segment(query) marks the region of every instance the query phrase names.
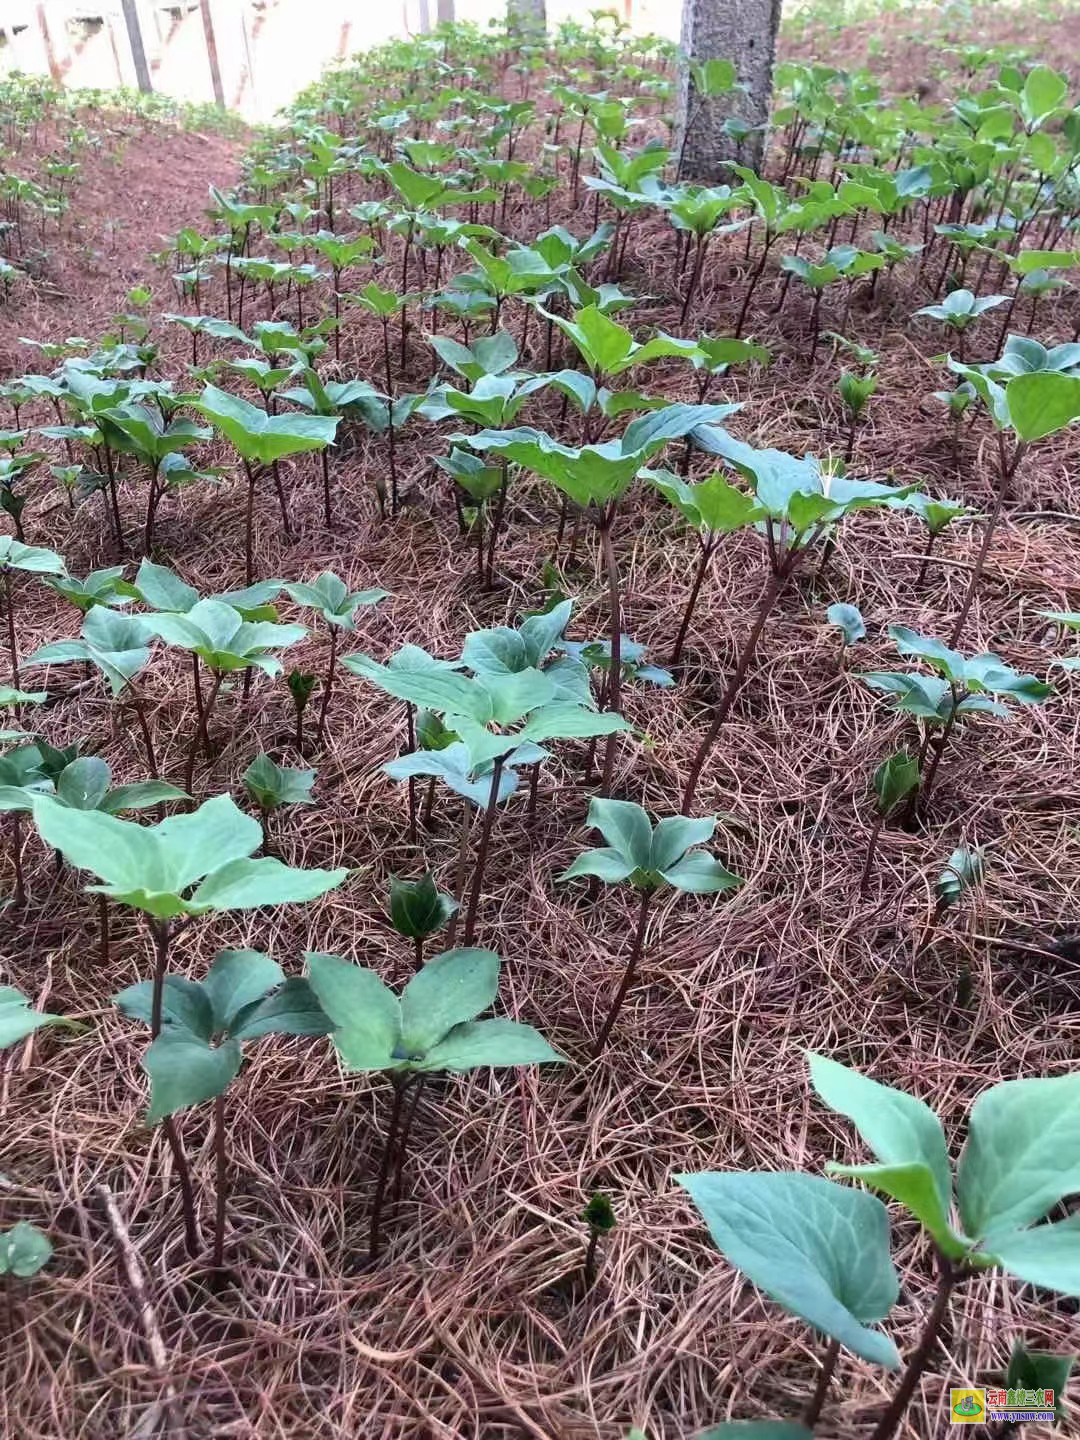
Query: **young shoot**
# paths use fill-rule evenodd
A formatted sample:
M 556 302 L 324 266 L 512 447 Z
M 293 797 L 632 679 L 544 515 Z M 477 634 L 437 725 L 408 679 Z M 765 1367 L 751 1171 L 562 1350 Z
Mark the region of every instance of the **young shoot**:
M 716 894 L 736 889 L 741 881 L 708 852 L 699 848 L 712 837 L 716 824 L 715 816 L 693 820 L 680 816 L 661 819 L 654 827 L 645 810 L 635 803 L 594 797 L 590 803 L 587 825 L 600 831 L 608 845 L 583 852 L 558 878 L 563 881 L 587 876 L 610 884 L 628 881 L 640 894 L 636 926 L 621 981 L 590 1052 L 594 1058 L 602 1052 L 634 980 L 644 948 L 650 907 L 657 891 L 666 885 L 693 894 Z
M 347 1071 L 385 1073 L 392 1087 L 392 1105 L 370 1211 L 369 1260 L 379 1256 L 384 1201 L 392 1166 L 403 1162 L 413 1110 L 405 1105 L 408 1090 L 427 1073 L 463 1073 L 480 1067 L 564 1063 L 564 1059 L 533 1027 L 507 1019 L 476 1019 L 494 1004 L 498 989 L 499 957 L 489 949 L 452 949 L 431 959 L 413 976 L 399 998 L 373 972 L 334 955 L 312 953 L 307 956 L 309 982 L 323 1010 L 333 1026 L 332 1039 L 341 1064 Z

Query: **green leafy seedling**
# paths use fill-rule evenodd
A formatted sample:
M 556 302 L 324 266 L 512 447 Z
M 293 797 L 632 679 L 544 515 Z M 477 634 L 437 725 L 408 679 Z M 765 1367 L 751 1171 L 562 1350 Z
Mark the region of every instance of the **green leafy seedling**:
M 307 636 L 306 627 L 293 624 L 280 624 L 270 621 L 246 621 L 239 610 L 221 600 L 200 600 L 185 613 L 158 612 L 145 621 L 152 632 L 167 643 L 189 652 L 209 670 L 211 677 L 209 689 L 204 699 L 197 688 L 197 724 L 188 749 L 183 788 L 190 794 L 193 789 L 196 759 L 201 741 L 205 755 L 211 755 L 209 725 L 222 684 L 228 676 L 242 670 L 258 669 L 273 679 L 283 673 L 279 653 Z
M 53 1247 L 47 1236 L 38 1228 L 24 1221 L 20 1221 L 0 1233 L 0 1276 L 11 1276 L 21 1279 L 29 1279 L 36 1275 L 47 1265 L 53 1254 Z
M 901 656 L 917 658 L 935 672 L 931 677 L 913 672 L 869 672 L 860 676 L 871 688 L 894 696 L 894 709 L 915 716 L 923 729 L 918 761 L 920 776 L 917 798 L 924 806 L 929 800 L 943 753 L 956 725 L 972 715 L 986 714 L 1009 719 L 1008 699 L 1026 705 L 1043 704 L 1054 692 L 1051 686 L 1032 675 L 1019 673 L 990 651 L 969 658 L 932 637 L 922 636 L 904 626 L 892 625 L 888 630 Z M 927 762 L 932 741 L 936 742 L 932 758 Z
M 210 914 L 311 901 L 340 886 L 350 873 L 345 869 L 294 869 L 271 857 L 250 859 L 263 840 L 259 823 L 239 809 L 228 794 L 212 798 L 189 814 L 173 816 L 148 827 L 99 812 L 73 810 L 45 796 L 35 803 L 34 820 L 42 838 L 76 868 L 90 871 L 99 881 L 87 889 L 147 914 L 156 959 L 150 1008 L 152 1041 L 161 1033 L 165 980 L 176 924 Z M 187 1249 L 194 1259 L 200 1247 L 194 1199 L 186 1157 L 171 1117 L 163 1125 L 175 1161 L 183 1198 Z
M 2 589 L 7 635 L 7 646 L 12 686 L 18 690 L 21 685 L 14 613 L 14 573 L 61 576 L 67 574 L 64 559 L 54 551 L 40 547 L 29 546 L 8 535 L 0 535 L 0 582 Z
M 493 951 L 468 948 L 447 951 L 429 961 L 408 983 L 399 999 L 374 973 L 335 956 L 315 953 L 307 955 L 309 980 L 321 1007 L 335 1027 L 331 1037 L 341 1063 L 347 1071 L 385 1073 L 392 1083 L 393 1103 L 371 1208 L 369 1256 L 373 1261 L 379 1254 L 383 1204 L 394 1154 L 406 1148 L 411 1110 L 406 1118 L 405 1102 L 410 1083 L 428 1073 L 465 1072 L 481 1067 L 565 1062 L 533 1027 L 507 1019 L 476 1019 L 496 1000 L 500 961 Z
M 841 635 L 840 668 L 843 669 L 846 650 L 866 637 L 867 631 L 863 616 L 856 606 L 846 603 L 838 602 L 829 606 L 825 615 L 829 624 L 838 629 Z
M 972 1106 L 963 1148 L 954 1179 L 945 1133 L 934 1110 L 913 1096 L 875 1081 L 821 1055 L 808 1056 L 813 1088 L 829 1107 L 851 1120 L 877 1163 L 856 1165 L 829 1164 L 829 1172 L 853 1178 L 904 1206 L 930 1236 L 939 1259 L 936 1300 L 896 1392 L 874 1431 L 875 1440 L 891 1440 L 922 1375 L 948 1311 L 948 1300 L 958 1283 L 983 1270 L 1000 1269 L 1022 1282 L 1066 1295 L 1080 1295 L 1080 1252 L 1077 1214 L 1056 1220 L 1045 1219 L 1080 1184 L 1080 1074 L 1006 1081 L 981 1092 Z M 1058 1141 L 1048 1152 L 1042 1139 L 1049 1125 Z
M 583 1277 L 586 1290 L 590 1290 L 595 1282 L 596 1276 L 596 1256 L 600 1238 L 615 1229 L 617 1221 L 615 1211 L 610 1199 L 605 1193 L 597 1191 L 591 1195 L 583 1211 L 582 1218 L 588 1228 L 589 1236 L 583 1267 Z
M 287 674 L 286 681 L 294 707 L 294 742 L 298 752 L 302 756 L 305 752 L 303 721 L 305 711 L 317 683 L 317 676 L 294 668 Z
M 229 440 L 241 460 L 247 479 L 247 499 L 245 515 L 245 575 L 248 586 L 254 582 L 254 507 L 258 469 L 268 467 L 276 473 L 277 464 L 283 458 L 306 452 L 323 450 L 334 441 L 339 421 L 337 417 L 288 413 L 269 415 L 265 410 L 208 384 L 193 406 Z M 288 536 L 289 523 L 287 506 L 282 503 L 283 528 Z
M 664 818 L 654 826 L 643 808 L 635 803 L 594 797 L 590 803 L 587 825 L 600 831 L 608 845 L 583 852 L 559 877 L 560 881 L 590 876 L 609 884 L 627 881 L 641 892 L 635 931 L 623 976 L 590 1054 L 595 1057 L 602 1052 L 635 977 L 644 946 L 650 905 L 656 891 L 665 885 L 693 894 L 714 894 L 733 890 L 742 882 L 708 852 L 699 848 L 712 837 L 716 824 L 715 816 L 694 820 L 680 816 Z
M 890 816 L 897 812 L 902 804 L 910 799 L 918 789 L 920 771 L 918 759 L 905 749 L 901 749 L 888 756 L 875 770 L 872 785 L 876 801 L 877 814 L 869 836 L 866 856 L 860 880 L 860 895 L 867 892 L 878 840 L 882 829 Z
M 332 1028 L 305 979 L 286 976 L 269 956 L 254 950 L 219 951 L 202 982 L 176 975 L 166 975 L 162 986 L 160 1028 L 143 1056 L 142 1067 L 151 1081 L 147 1123 L 153 1125 L 200 1104 L 213 1100 L 217 1194 L 212 1265 L 216 1271 L 223 1268 L 228 1188 L 228 1149 L 225 1096 L 242 1065 L 244 1043 L 267 1035 L 322 1036 Z M 153 1027 L 155 982 L 141 981 L 112 997 L 123 1014 Z
M 242 777 L 245 789 L 259 810 L 263 834 L 263 850 L 267 852 L 270 817 L 280 808 L 291 805 L 312 805 L 312 789 L 317 773 L 313 770 L 279 766 L 269 755 L 260 754 L 249 764 Z
M 460 906 L 451 896 L 439 890 L 430 871 L 413 881 L 390 875 L 389 913 L 392 925 L 399 935 L 414 941 L 414 970 L 419 973 L 424 963 L 424 943 L 427 937 L 444 928 L 457 912 Z
M 313 609 L 322 617 L 330 632 L 330 651 L 323 688 L 316 733 L 316 744 L 323 745 L 331 694 L 336 675 L 339 633 L 355 634 L 357 614 L 361 608 L 376 605 L 390 594 L 379 588 L 351 591 L 347 583 L 331 571 L 324 571 L 313 583 L 286 583 L 285 591 L 296 604 Z

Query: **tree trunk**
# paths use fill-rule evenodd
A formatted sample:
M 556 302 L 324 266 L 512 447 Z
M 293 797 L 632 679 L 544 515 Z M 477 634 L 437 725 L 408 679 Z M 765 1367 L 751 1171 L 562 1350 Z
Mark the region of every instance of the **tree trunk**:
M 507 20 L 508 28 L 512 33 L 533 30 L 546 30 L 546 15 L 545 0 L 507 0 Z
M 697 95 L 686 60 L 680 67 L 675 152 L 682 155 L 683 178 L 712 182 L 723 178 L 723 166 L 734 160 L 760 170 L 765 144 L 764 132 L 746 139 L 741 148 L 723 132 L 723 120 L 733 114 L 753 126 L 767 125 L 772 91 L 772 75 L 781 7 L 780 0 L 684 0 L 681 45 L 682 54 L 695 62 L 726 58 L 735 64 L 743 90 L 734 90 L 710 100 Z
M 453 23 L 455 20 L 455 9 L 454 0 L 437 0 L 437 19 L 438 23 Z

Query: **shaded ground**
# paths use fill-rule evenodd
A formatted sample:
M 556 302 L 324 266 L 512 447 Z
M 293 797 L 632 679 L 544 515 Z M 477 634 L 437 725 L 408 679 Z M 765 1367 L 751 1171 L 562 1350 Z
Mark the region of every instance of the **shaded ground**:
M 889 621 L 941 634 L 956 611 L 979 537 L 976 526 L 953 527 L 922 592 L 915 587 L 922 536 L 909 519 L 857 516 L 824 575 L 794 588 L 774 616 L 700 798 L 724 816 L 718 851 L 747 884 L 722 905 L 669 896 L 656 905 L 643 972 L 601 1062 L 583 1060 L 621 967 L 633 902 L 611 889 L 594 905 L 552 880 L 586 841 L 580 755 L 545 779 L 535 822 L 519 797 L 500 816 L 480 939 L 502 953 L 505 1012 L 536 1024 L 578 1063 L 562 1073 L 480 1074 L 426 1090 L 382 1265 L 361 1268 L 373 1159 L 387 1112 L 382 1088 L 338 1077 L 324 1043 L 259 1043 L 229 1100 L 233 1289 L 211 1296 L 183 1257 L 167 1150 L 142 1128 L 141 1037 L 110 1008 L 108 994 L 148 972 L 145 932 L 118 917 L 108 971 L 97 965 L 96 910 L 30 846 L 31 906 L 0 935 L 4 980 L 96 1027 L 82 1040 L 45 1033 L 16 1051 L 3 1072 L 5 1211 L 46 1225 L 57 1244 L 57 1266 L 13 1300 L 4 1355 L 0 1431 L 34 1440 L 166 1434 L 166 1398 L 178 1395 L 184 1437 L 302 1440 L 617 1440 L 635 1422 L 654 1440 L 682 1440 L 730 1414 L 797 1413 L 814 1381 L 814 1341 L 733 1277 L 670 1182 L 684 1168 L 821 1166 L 851 1149 L 847 1129 L 809 1096 L 800 1051 L 814 1047 L 934 1100 L 957 1140 L 969 1100 L 996 1077 L 1052 1073 L 1076 1062 L 1080 998 L 1076 966 L 1034 953 L 1080 918 L 1077 680 L 1048 707 L 975 727 L 950 753 L 926 828 L 885 831 L 869 894 L 856 895 L 869 818 L 868 775 L 903 729 L 838 661 L 825 605 L 856 601 L 871 630 L 851 668 L 890 664 Z M 558 507 L 540 486 L 517 486 L 496 594 L 482 594 L 429 461 L 444 437 L 424 427 L 400 446 L 413 503 L 396 526 L 378 522 L 373 488 L 386 474 L 385 447 L 363 438 L 333 461 L 339 520 L 324 528 L 314 465 L 286 466 L 297 538 L 284 542 L 270 494 L 259 500 L 259 573 L 309 578 L 326 566 L 393 596 L 363 620 L 356 647 L 384 656 L 407 640 L 455 655 L 467 630 L 512 619 L 541 598 L 540 567 L 554 540 Z M 399 713 L 352 680 L 337 698 L 313 810 L 283 825 L 274 843 L 293 864 L 355 864 L 349 889 L 311 907 L 199 925 L 177 945 L 177 966 L 198 975 L 218 947 L 257 945 L 297 973 L 303 948 L 331 950 L 401 976 L 409 959 L 383 916 L 388 875 L 434 866 L 444 887 L 455 884 L 458 807 L 443 797 L 419 847 L 405 843 L 405 795 L 378 770 L 405 740 Z M 79 239 L 102 259 L 56 259 L 54 290 L 0 315 L 0 375 L 17 351 L 16 334 L 92 333 L 148 268 L 142 253 L 202 210 L 206 182 L 233 178 L 236 147 L 215 137 L 187 136 L 179 185 L 159 140 L 133 136 L 119 162 L 99 156 L 77 192 Z M 856 442 L 855 473 L 911 479 L 985 509 L 995 477 L 993 447 L 982 423 L 963 433 L 958 467 L 929 392 L 943 383 L 940 334 L 907 318 L 929 294 L 910 268 L 892 288 L 857 297 L 850 333 L 883 350 L 882 385 Z M 1054 440 L 1025 464 L 966 635 L 969 649 L 992 647 L 1017 666 L 1045 669 L 1037 609 L 1079 609 L 1077 445 Z M 631 687 L 627 712 L 641 733 L 620 744 L 616 792 L 668 813 L 765 581 L 761 550 L 749 534 L 720 548 L 673 697 Z M 798 452 L 842 447 L 834 362 L 807 355 L 808 308 L 794 293 L 778 316 L 766 284 L 749 328 L 777 354 L 768 373 L 724 380 L 722 397 L 748 401 L 735 433 Z M 1071 1306 L 986 1277 L 962 1289 L 904 1435 L 934 1440 L 945 1432 L 948 1384 L 983 1379 L 1021 1333 L 1031 1346 L 1068 1349 L 1077 1330 Z M 618 528 L 629 631 L 663 662 L 690 588 L 694 550 L 657 499 L 639 493 Z M 162 513 L 161 554 L 207 590 L 241 582 L 242 507 L 236 486 L 194 489 Z M 203 793 L 232 785 L 260 747 L 293 764 L 286 690 L 259 683 L 246 706 L 236 690 L 224 699 L 217 757 Z M 68 695 L 44 716 L 54 745 L 87 735 L 125 781 L 146 774 L 136 735 L 95 688 Z M 670 229 L 658 220 L 641 227 L 624 285 L 647 297 L 634 319 L 677 330 Z M 937 874 L 960 839 L 988 846 L 988 881 L 920 954 Z M 182 667 L 155 660 L 149 695 L 165 773 L 176 779 L 193 720 Z M 168 1361 L 156 1372 L 95 1186 L 115 1194 L 141 1257 Z M 110 559 L 104 525 L 92 509 L 70 519 L 46 501 L 28 513 L 29 538 L 58 545 L 77 572 Z M 845 1357 L 822 1433 L 854 1440 L 895 1382 Z M 903 1221 L 895 1227 L 905 1289 L 887 1328 L 909 1350 L 930 1302 L 928 1249 Z M 740 242 L 712 259 L 690 328 L 730 334 L 746 278 Z M 595 1187 L 608 1189 L 620 1216 L 594 1293 L 583 1299 L 570 1282 L 585 1248 L 579 1210 Z M 571 575 L 577 637 L 602 631 L 605 598 L 591 537 Z M 19 599 L 20 649 L 70 632 L 70 616 L 29 585 Z M 379 332 L 352 314 L 342 371 L 379 380 Z M 212 1162 L 204 1110 L 182 1122 L 208 1221 Z M 1035 331 L 1045 343 L 1069 338 L 1079 318 L 1075 298 L 1043 306 Z M 405 379 L 419 389 L 430 374 L 428 348 L 412 330 Z M 306 670 L 325 665 L 324 633 L 295 653 Z M 689 393 L 676 371 L 650 374 L 650 390 Z M 535 234 L 541 217 L 528 209 L 510 217 L 514 234 Z M 137 532 L 139 488 L 125 486 L 125 526 Z M 187 352 L 166 340 L 162 372 L 176 373 Z M 972 971 L 971 1001 L 955 1003 L 962 967 Z M 554 213 L 582 233 L 591 214 Z

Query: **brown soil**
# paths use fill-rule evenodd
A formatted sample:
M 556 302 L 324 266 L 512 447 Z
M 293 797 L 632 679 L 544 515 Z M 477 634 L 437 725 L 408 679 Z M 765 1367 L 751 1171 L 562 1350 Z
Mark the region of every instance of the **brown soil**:
M 709 1167 L 821 1168 L 854 1153 L 850 1130 L 810 1095 L 801 1051 L 820 1050 L 933 1101 L 958 1147 L 971 1098 L 998 1078 L 1056 1073 L 1074 1062 L 1080 1031 L 1080 974 L 1040 950 L 1080 917 L 1077 681 L 1044 708 L 975 726 L 950 751 L 926 826 L 884 831 L 868 896 L 856 894 L 870 819 L 869 774 L 906 730 L 837 660 L 837 636 L 823 618 L 832 600 L 858 602 L 870 628 L 849 669 L 892 664 L 888 622 L 945 633 L 980 539 L 977 524 L 952 527 L 922 593 L 915 590 L 921 534 L 910 518 L 855 517 L 822 577 L 794 586 L 769 623 L 751 677 L 717 747 L 698 803 L 723 815 L 716 850 L 747 882 L 733 899 L 715 903 L 666 894 L 655 907 L 643 971 L 602 1060 L 585 1060 L 629 944 L 632 898 L 610 888 L 594 903 L 552 879 L 588 840 L 579 747 L 545 777 L 534 823 L 519 796 L 499 816 L 479 939 L 502 954 L 504 1013 L 535 1023 L 575 1062 L 561 1071 L 483 1072 L 424 1090 L 382 1262 L 363 1268 L 367 1212 L 388 1087 L 339 1075 L 325 1042 L 258 1042 L 229 1100 L 231 1290 L 212 1294 L 183 1254 L 175 1180 L 162 1137 L 143 1128 L 142 1037 L 110 1007 L 109 995 L 149 971 L 146 929 L 116 914 L 109 966 L 99 964 L 96 908 L 32 841 L 25 846 L 32 900 L 0 933 L 3 979 L 93 1027 L 81 1037 L 46 1031 L 12 1053 L 4 1070 L 4 1215 L 44 1225 L 58 1248 L 54 1265 L 29 1286 L 11 1286 L 4 1347 L 0 1431 L 23 1440 L 101 1440 L 168 1433 L 215 1440 L 618 1440 L 636 1423 L 654 1440 L 681 1440 L 730 1415 L 798 1414 L 814 1383 L 818 1345 L 721 1261 L 671 1175 Z M 400 446 L 412 503 L 396 525 L 378 521 L 373 488 L 386 477 L 385 446 L 365 439 L 334 457 L 336 524 L 323 526 L 315 465 L 285 466 L 296 539 L 284 542 L 270 491 L 259 505 L 259 574 L 310 578 L 326 567 L 393 596 L 362 619 L 355 647 L 384 656 L 406 640 L 454 656 L 469 629 L 510 620 L 540 598 L 539 570 L 558 523 L 552 494 L 523 480 L 515 490 L 496 594 L 482 594 L 429 460 L 444 437 L 421 425 Z M 410 958 L 384 919 L 388 875 L 432 868 L 453 889 L 460 803 L 440 795 L 434 830 L 407 844 L 405 792 L 379 771 L 405 740 L 400 709 L 351 678 L 336 698 L 313 809 L 280 823 L 273 843 L 293 864 L 356 866 L 344 890 L 312 906 L 199 923 L 176 944 L 175 967 L 197 976 L 220 947 L 261 947 L 297 974 L 306 948 L 334 951 L 404 979 Z M 133 137 L 121 162 L 95 160 L 77 194 L 77 224 L 100 255 L 93 284 L 74 257 L 55 262 L 55 293 L 2 317 L 5 363 L 17 334 L 94 333 L 146 267 L 159 236 L 200 219 L 206 183 L 235 176 L 236 147 L 212 137 L 186 137 L 182 184 L 162 139 Z M 939 333 L 907 317 L 930 296 L 910 267 L 890 290 L 857 299 L 850 333 L 883 351 L 882 386 L 857 437 L 854 474 L 903 478 L 985 508 L 995 480 L 995 451 L 983 422 L 963 432 L 958 469 L 929 392 L 943 384 Z M 674 693 L 629 686 L 626 711 L 639 732 L 619 745 L 616 793 L 668 814 L 765 581 L 760 543 L 748 534 L 719 548 Z M 1037 609 L 1078 608 L 1076 443 L 1043 443 L 1022 470 L 965 641 L 1044 672 Z M 1004 1364 L 1015 1337 L 1049 1350 L 1076 1346 L 1072 1306 L 989 1276 L 962 1288 L 903 1435 L 924 1440 L 943 1434 L 949 1384 L 977 1382 Z M 841 448 L 834 362 L 807 357 L 807 309 L 794 293 L 778 317 L 765 284 L 749 331 L 775 348 L 774 365 L 751 379 L 733 373 L 716 398 L 746 400 L 733 431 L 799 453 Z M 628 630 L 663 663 L 690 586 L 694 549 L 656 498 L 639 491 L 618 526 Z M 242 583 L 241 494 L 198 486 L 162 511 L 160 555 L 208 591 Z M 283 685 L 225 694 L 200 794 L 232 787 L 259 748 L 297 764 Z M 98 690 L 56 670 L 43 729 L 55 745 L 86 735 L 124 781 L 146 777 L 137 733 Z M 658 220 L 641 227 L 624 285 L 647 296 L 635 318 L 676 330 L 671 231 Z M 161 654 L 147 684 L 163 773 L 177 779 L 193 722 L 186 667 Z M 110 557 L 97 502 L 71 518 L 46 497 L 28 513 L 28 538 L 57 545 L 77 573 Z M 894 1228 L 904 1290 L 887 1327 L 905 1353 L 923 1325 L 932 1288 L 930 1251 L 900 1217 Z M 857 1440 L 896 1381 L 845 1356 L 823 1433 Z M 944 860 L 960 840 L 987 846 L 988 878 L 917 955 Z M 729 334 L 746 283 L 740 241 L 711 259 L 693 326 Z M 133 1238 L 166 1355 L 157 1365 L 99 1194 L 107 1184 Z M 619 1217 L 590 1296 L 574 1288 L 586 1243 L 579 1211 L 594 1188 L 611 1194 Z M 32 583 L 17 586 L 21 651 L 71 632 L 72 616 Z M 591 536 L 571 578 L 577 637 L 604 630 L 605 596 Z M 213 1162 L 206 1106 L 181 1121 L 209 1228 Z M 379 381 L 379 330 L 352 314 L 342 370 Z M 1079 316 L 1072 298 L 1041 306 L 1035 332 L 1045 342 L 1070 338 Z M 312 672 L 325 666 L 326 635 L 318 632 L 289 658 Z M 427 346 L 412 332 L 407 381 L 419 389 L 430 374 Z M 648 376 L 654 392 L 689 393 L 676 369 Z M 140 486 L 125 485 L 125 528 L 137 534 Z M 167 340 L 161 371 L 176 374 L 186 347 Z M 968 965 L 974 994 L 957 1006 L 957 975 Z M 581 234 L 592 214 L 555 209 Z M 514 232 L 535 233 L 539 216 L 522 212 Z M 530 418 L 557 425 L 554 402 Z

